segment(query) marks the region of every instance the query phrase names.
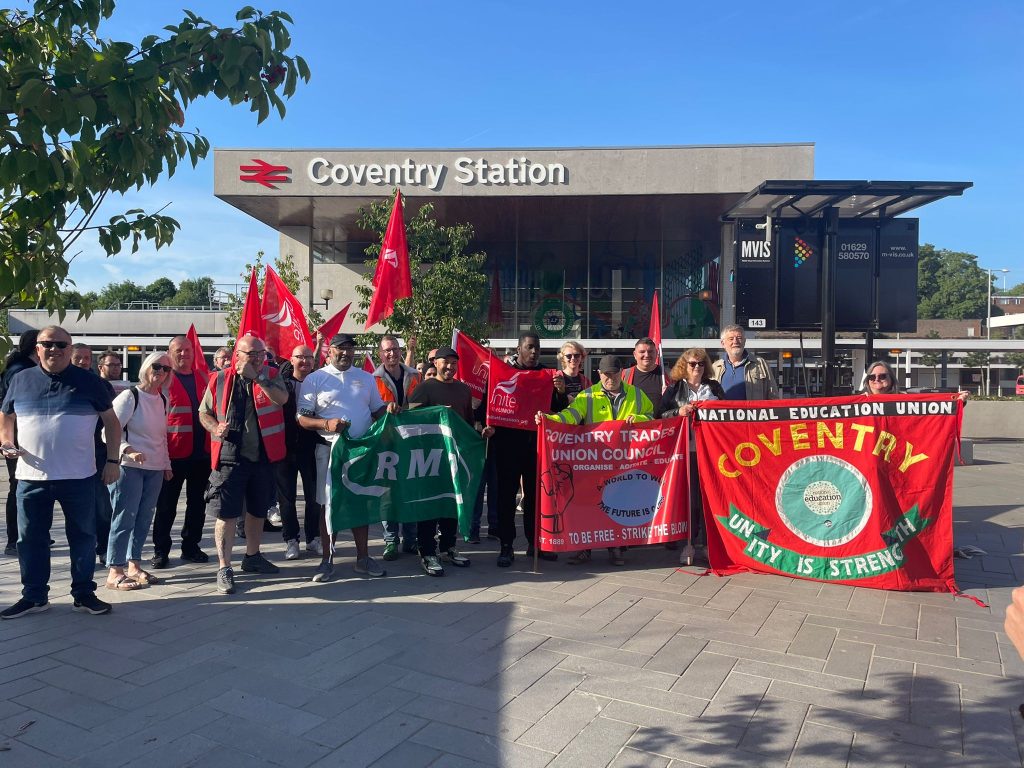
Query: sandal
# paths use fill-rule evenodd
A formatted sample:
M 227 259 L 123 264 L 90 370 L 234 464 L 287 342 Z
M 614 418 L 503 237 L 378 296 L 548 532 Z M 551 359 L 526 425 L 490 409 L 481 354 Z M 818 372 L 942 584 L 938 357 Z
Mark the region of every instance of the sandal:
M 113 581 L 108 579 L 105 584 L 107 589 L 119 591 L 129 591 L 141 588 L 143 585 L 123 573 Z
M 145 586 L 156 585 L 162 583 L 163 579 L 158 577 L 156 577 L 145 571 L 141 570 L 128 576 L 129 578 L 137 581 L 140 585 Z
M 580 550 L 567 560 L 568 565 L 582 565 L 591 561 L 591 550 Z

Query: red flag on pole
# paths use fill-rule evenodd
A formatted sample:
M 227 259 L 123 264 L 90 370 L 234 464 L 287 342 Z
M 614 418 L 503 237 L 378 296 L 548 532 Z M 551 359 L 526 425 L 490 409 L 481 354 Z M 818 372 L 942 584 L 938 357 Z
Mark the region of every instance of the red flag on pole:
M 321 365 L 326 359 L 327 352 L 331 338 L 339 332 L 349 309 L 352 303 L 349 303 L 338 312 L 321 325 L 317 330 L 317 334 L 320 338 L 319 359 Z
M 475 398 L 482 398 L 487 386 L 490 362 L 493 355 L 492 351 L 457 329 L 454 329 L 452 347 L 456 351 L 459 357 L 455 378 L 469 386 Z
M 268 347 L 272 348 L 278 357 L 289 357 L 296 346 L 302 345 L 312 348 L 314 342 L 307 323 L 302 305 L 272 268 L 267 265 L 265 277 L 261 309 L 261 316 L 265 324 L 265 340 Z
M 654 342 L 657 348 L 658 356 L 658 363 L 662 362 L 662 335 L 658 295 L 658 291 L 655 289 L 652 303 L 648 335 Z
M 396 195 L 391 215 L 381 247 L 381 251 L 373 280 L 374 291 L 369 309 L 365 329 L 369 328 L 392 314 L 396 300 L 412 297 L 412 289 L 408 250 L 402 212 L 402 200 L 400 190 Z
M 362 367 L 364 371 L 373 374 L 376 369 L 373 361 L 370 355 L 364 353 L 364 359 Z
M 192 348 L 194 357 L 193 364 L 193 368 L 203 373 L 205 377 L 209 378 L 209 367 L 204 354 L 203 349 L 196 330 L 194 324 L 190 324 L 190 326 L 186 336 Z
M 240 319 L 236 341 L 246 335 L 253 335 L 263 340 L 265 334 L 264 322 L 260 310 L 260 300 L 258 284 L 258 267 L 253 267 L 250 277 L 249 285 Z

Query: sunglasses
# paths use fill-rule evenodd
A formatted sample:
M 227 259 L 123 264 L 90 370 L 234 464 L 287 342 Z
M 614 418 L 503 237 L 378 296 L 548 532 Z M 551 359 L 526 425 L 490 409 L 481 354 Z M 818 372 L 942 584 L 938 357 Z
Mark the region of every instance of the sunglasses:
M 151 369 L 155 372 L 160 373 L 165 372 L 169 372 L 173 369 L 171 366 L 156 363 L 151 365 Z
M 576 359 L 581 359 L 583 354 L 575 353 L 567 353 L 562 356 L 567 360 Z
M 874 382 L 882 382 L 890 380 L 888 374 L 872 374 L 867 376 L 867 380 Z
M 702 367 L 706 366 L 704 361 L 687 361 L 688 366 L 692 368 Z
M 50 350 L 54 349 L 63 350 L 69 347 L 71 343 L 64 341 L 59 341 L 41 340 L 37 341 L 37 345 L 42 347 L 45 349 Z

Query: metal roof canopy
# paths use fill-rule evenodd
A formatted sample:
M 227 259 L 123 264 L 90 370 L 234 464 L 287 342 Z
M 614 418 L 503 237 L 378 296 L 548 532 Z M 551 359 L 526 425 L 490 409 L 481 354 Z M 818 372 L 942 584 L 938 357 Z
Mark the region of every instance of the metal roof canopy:
M 840 218 L 864 219 L 891 218 L 946 197 L 962 195 L 965 190 L 973 186 L 971 182 L 817 180 L 766 180 L 731 207 L 721 217 L 724 222 L 744 218 L 804 218 L 819 215 L 828 208 L 837 208 Z

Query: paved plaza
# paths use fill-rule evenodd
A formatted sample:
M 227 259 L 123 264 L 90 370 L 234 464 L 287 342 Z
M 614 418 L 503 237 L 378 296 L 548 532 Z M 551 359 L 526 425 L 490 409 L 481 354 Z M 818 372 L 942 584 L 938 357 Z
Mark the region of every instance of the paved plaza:
M 496 542 L 465 548 L 474 563 L 438 579 L 425 576 L 413 555 L 388 564 L 388 578 L 369 581 L 352 574 L 352 542 L 343 544 L 336 582 L 309 584 L 315 560 L 285 562 L 279 534 L 265 534 L 265 552 L 283 568 L 275 578 L 237 573 L 238 594 L 222 597 L 213 590 L 214 565 L 173 564 L 165 584 L 132 593 L 98 592 L 115 606 L 111 615 L 95 617 L 71 612 L 66 545 L 57 531 L 50 611 L 0 623 L 0 766 L 167 767 L 358 766 L 604 766 L 913 767 L 1022 766 L 1024 666 L 1001 630 L 1010 587 L 1024 581 L 1024 443 L 976 443 L 973 464 L 955 470 L 955 536 L 957 545 L 973 544 L 988 554 L 956 563 L 960 587 L 990 604 L 990 609 L 944 594 L 886 592 L 761 575 L 718 578 L 674 566 L 676 553 L 657 547 L 628 551 L 626 568 L 612 568 L 599 550 L 588 567 L 543 562 L 537 574 L 521 554 L 509 571 L 495 568 Z M 20 594 L 17 561 L 0 557 L 0 603 L 12 604 Z

